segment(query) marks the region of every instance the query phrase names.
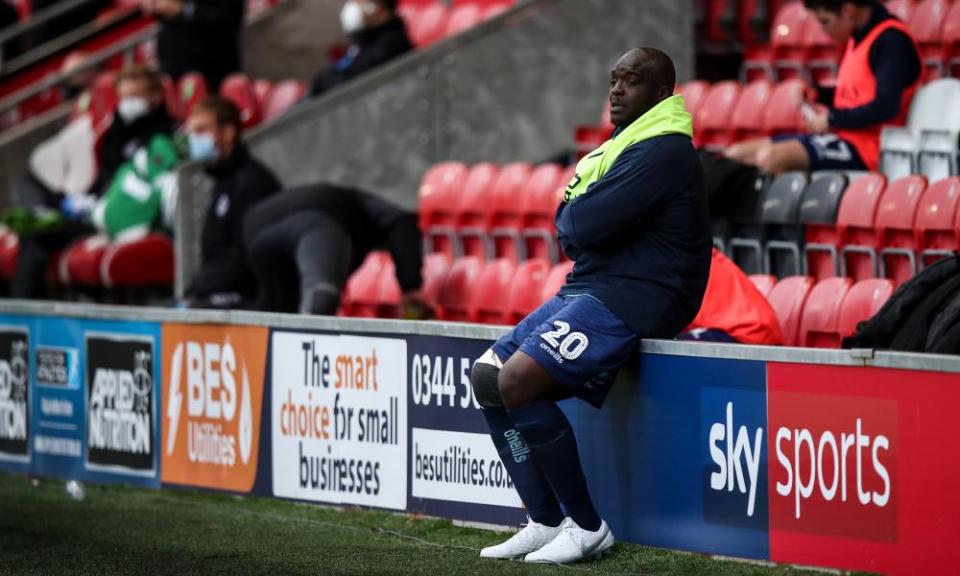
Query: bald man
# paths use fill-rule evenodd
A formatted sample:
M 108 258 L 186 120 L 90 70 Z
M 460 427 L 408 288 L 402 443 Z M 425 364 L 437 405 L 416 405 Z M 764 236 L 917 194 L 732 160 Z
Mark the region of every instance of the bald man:
M 617 128 L 612 138 L 581 160 L 555 217 L 561 245 L 576 265 L 560 292 L 518 324 L 475 363 L 470 378 L 496 447 L 530 516 L 527 526 L 503 544 L 483 549 L 480 556 L 540 563 L 569 563 L 607 553 L 615 539 L 592 503 L 580 463 L 574 431 L 555 401 L 578 396 L 599 409 L 617 373 L 645 338 L 674 338 L 696 317 L 706 286 L 711 260 L 711 239 L 706 195 L 699 161 L 692 143 L 692 120 L 680 95 L 672 95 L 677 78 L 672 60 L 654 48 L 639 48 L 626 53 L 614 66 L 610 79 L 611 117 Z

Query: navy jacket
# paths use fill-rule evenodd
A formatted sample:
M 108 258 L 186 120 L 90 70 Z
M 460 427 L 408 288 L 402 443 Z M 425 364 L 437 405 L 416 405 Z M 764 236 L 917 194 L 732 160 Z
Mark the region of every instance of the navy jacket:
M 580 197 L 558 209 L 556 222 L 562 248 L 575 264 L 560 295 L 591 295 L 603 303 L 642 338 L 673 338 L 691 322 L 698 313 L 709 275 L 712 241 L 706 193 L 700 161 L 690 139 L 683 135 L 669 134 L 634 144 L 620 155 L 607 173 Z

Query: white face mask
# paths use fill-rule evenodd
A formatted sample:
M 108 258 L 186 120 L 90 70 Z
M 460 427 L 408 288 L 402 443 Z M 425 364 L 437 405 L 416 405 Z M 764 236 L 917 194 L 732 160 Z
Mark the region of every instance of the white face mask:
M 347 0 L 341 10 L 340 14 L 341 26 L 345 34 L 353 34 L 363 29 L 364 25 L 363 9 L 356 0 Z
M 212 162 L 218 159 L 220 155 L 219 151 L 216 146 L 213 135 L 209 133 L 190 133 L 188 136 L 188 145 L 191 159 L 196 161 L 207 162 Z
M 120 100 L 117 107 L 117 113 L 125 123 L 129 124 L 142 117 L 146 116 L 149 112 L 149 104 L 146 99 L 138 97 L 128 97 Z

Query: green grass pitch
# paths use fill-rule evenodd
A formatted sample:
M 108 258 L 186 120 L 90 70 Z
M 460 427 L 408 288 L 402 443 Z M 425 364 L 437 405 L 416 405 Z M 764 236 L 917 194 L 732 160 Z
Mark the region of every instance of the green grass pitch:
M 542 566 L 479 559 L 479 548 L 503 540 L 504 534 L 458 527 L 447 521 L 368 511 L 331 509 L 261 498 L 243 498 L 187 491 L 156 491 L 114 486 L 86 486 L 86 498 L 76 502 L 65 493 L 63 481 L 43 480 L 36 485 L 24 477 L 0 474 L 0 574 L 113 575 L 228 575 L 265 574 L 318 576 L 336 574 L 362 575 L 385 574 L 409 575 L 592 574 L 760 576 L 814 573 L 784 568 L 715 560 L 706 557 L 618 543 L 612 555 L 600 561 L 577 564 L 572 567 Z

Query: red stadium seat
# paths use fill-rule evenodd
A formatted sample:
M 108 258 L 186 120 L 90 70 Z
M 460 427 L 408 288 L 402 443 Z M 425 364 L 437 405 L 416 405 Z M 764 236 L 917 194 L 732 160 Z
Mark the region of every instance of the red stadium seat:
M 749 278 L 761 294 L 765 297 L 769 297 L 770 294 L 777 282 L 776 276 L 759 274 L 749 275 Z
M 502 167 L 490 193 L 491 210 L 488 231 L 492 243 L 493 257 L 506 257 L 518 261 L 525 257 L 522 236 L 522 202 L 534 170 L 530 164 L 525 162 L 516 162 Z M 559 167 L 551 166 L 558 171 Z
M 472 320 L 473 316 L 472 310 L 473 294 L 484 268 L 484 262 L 480 257 L 468 256 L 454 262 L 442 285 L 438 295 L 438 318 L 442 320 L 467 322 Z
M 772 80 L 794 77 L 802 71 L 806 59 L 805 44 L 807 26 L 810 16 L 801 1 L 793 1 L 785 4 L 778 10 L 771 29 L 770 51 L 759 51 L 748 55 L 744 68 L 744 77 L 749 80 L 764 76 Z
M 876 277 L 879 272 L 876 249 L 877 241 L 874 224 L 880 202 L 887 184 L 885 176 L 878 174 L 869 174 L 851 182 L 841 201 L 837 217 L 837 230 L 841 248 L 841 268 L 843 275 L 859 280 Z
M 803 100 L 803 95 L 807 85 L 803 80 L 795 79 L 779 83 L 775 87 L 768 102 L 765 115 L 765 129 L 772 136 L 787 134 L 801 133 L 806 131 L 800 111 L 800 107 Z
M 421 6 L 412 5 L 402 10 L 401 14 L 405 22 L 411 42 L 418 48 L 425 48 L 443 39 L 446 31 L 449 14 L 447 7 L 437 1 Z
M 488 237 L 493 206 L 490 192 L 500 172 L 500 167 L 491 163 L 478 163 L 471 168 L 464 182 L 455 224 L 462 254 L 488 258 L 492 253 L 492 247 Z
M 307 88 L 305 84 L 296 80 L 285 80 L 274 85 L 267 98 L 263 106 L 263 121 L 270 121 L 282 115 L 300 101 L 307 94 Z
M 80 97 L 76 100 L 72 116 L 76 117 L 89 112 L 93 126 L 97 127 L 111 119 L 117 105 L 117 96 L 115 86 L 116 74 L 112 72 L 105 72 L 100 74 L 95 78 L 86 95 Z
M 960 178 L 952 177 L 935 183 L 929 187 L 923 195 L 916 215 L 915 226 L 917 237 L 917 247 L 920 252 L 920 265 L 922 266 L 938 257 L 946 255 L 958 249 L 958 231 L 960 231 L 960 212 L 957 208 L 960 201 Z
M 873 317 L 894 293 L 894 284 L 889 279 L 869 279 L 857 283 L 850 288 L 843 300 L 839 315 L 837 328 L 840 338 L 846 338 L 855 334 L 858 324 Z
M 524 250 L 526 258 L 543 258 L 556 263 L 559 258 L 554 220 L 563 191 L 575 173 L 575 166 L 570 166 L 562 171 L 551 165 L 540 166 L 532 175 L 522 201 L 522 218 Z
M 233 74 L 224 79 L 220 91 L 221 95 L 235 104 L 239 108 L 244 129 L 258 125 L 262 119 L 262 114 L 254 88 L 252 80 L 245 74 Z
M 488 262 L 481 273 L 476 285 L 472 292 L 470 309 L 473 321 L 486 324 L 505 324 L 509 322 L 509 315 L 506 307 L 510 286 L 516 273 L 516 263 L 509 259 L 497 259 Z
M 359 268 L 352 274 L 345 287 L 343 298 L 343 310 L 346 316 L 367 318 L 386 317 L 394 317 L 398 315 L 400 300 L 400 289 L 395 277 L 395 266 L 389 253 L 378 251 L 369 253 Z
M 960 77 L 960 2 L 955 1 L 951 7 L 946 18 L 942 31 L 942 42 L 947 69 L 946 72 L 953 77 Z
M 65 284 L 72 284 L 89 287 L 102 287 L 101 266 L 109 243 L 107 237 L 98 235 L 88 237 L 75 242 L 64 251 L 59 263 L 59 274 L 61 282 Z
M 447 38 L 454 36 L 479 24 L 483 19 L 483 13 L 479 6 L 472 4 L 466 4 L 464 5 L 454 6 L 451 10 L 449 16 L 444 32 L 444 37 Z
M 193 107 L 208 96 L 209 91 L 203 76 L 197 73 L 188 73 L 180 78 L 177 85 L 178 99 L 178 113 L 180 118 L 186 118 L 192 111 Z
M 732 113 L 731 120 L 731 141 L 736 142 L 748 139 L 760 137 L 766 135 L 765 122 L 765 114 L 767 105 L 773 90 L 773 85 L 769 80 L 760 79 L 752 82 L 743 88 Z
M 422 270 L 422 281 L 421 292 L 425 300 L 432 305 L 436 306 L 444 282 L 451 266 L 451 260 L 448 255 L 440 253 L 426 254 L 423 259 Z
M 496 17 L 510 10 L 513 6 L 513 2 L 500 2 L 494 3 L 482 8 L 482 20 L 485 21 Z
M 166 287 L 172 286 L 174 279 L 174 247 L 170 238 L 162 234 L 152 234 L 141 239 L 129 242 L 111 244 L 106 250 L 101 265 L 101 281 L 104 287 L 129 288 Z
M 810 292 L 806 300 L 801 317 L 799 340 L 799 346 L 821 348 L 840 348 L 841 340 L 838 325 L 841 307 L 844 299 L 853 283 L 849 278 L 828 278 L 817 283 Z
M 509 288 L 506 301 L 506 324 L 514 325 L 538 307 L 543 301 L 543 289 L 551 270 L 551 264 L 545 259 L 532 259 L 524 262 L 519 265 Z
M 468 172 L 467 166 L 459 162 L 447 162 L 432 166 L 424 176 L 419 191 L 420 207 L 419 205 L 420 227 L 424 235 L 427 253 L 438 251 L 454 256 L 458 249 L 455 231 L 456 217 L 459 206 L 459 196 Z
M 178 120 L 181 120 L 179 116 L 177 88 L 176 85 L 168 75 L 164 74 L 162 76 L 162 82 L 164 91 L 164 95 L 167 111 L 171 118 Z
M 925 71 L 925 80 L 932 80 L 943 76 L 945 67 L 942 40 L 942 28 L 947 17 L 950 1 L 946 0 L 922 0 L 917 5 L 909 21 L 909 29 L 919 48 Z
M 685 102 L 686 109 L 695 119 L 703 101 L 711 86 L 710 82 L 699 80 L 695 80 L 685 83 L 680 87 L 679 92 L 683 97 Z
M 571 261 L 566 261 L 555 265 L 551 270 L 546 280 L 543 285 L 542 297 L 542 301 L 545 302 L 557 294 L 566 283 L 567 276 L 572 272 L 575 263 Z
M 904 22 L 909 22 L 911 16 L 915 8 L 915 4 L 916 0 L 887 0 L 885 4 L 888 10 Z
M 19 240 L 17 235 L 9 231 L 3 231 L 0 235 L 0 280 L 11 281 L 15 277 L 19 252 Z
M 261 110 L 264 110 L 270 93 L 273 89 L 273 84 L 271 81 L 263 79 L 254 80 L 253 86 L 257 101 L 261 108 Z
M 880 260 L 881 276 L 891 278 L 898 286 L 913 276 L 918 269 L 916 260 L 917 244 L 914 225 L 920 202 L 928 183 L 924 176 L 909 176 L 890 183 L 880 202 L 876 217 L 877 245 L 880 250 Z
M 694 136 L 694 144 L 699 147 L 722 147 L 730 144 L 730 119 L 741 90 L 740 85 L 733 81 L 724 81 L 714 85 L 705 97 L 696 117 L 695 122 L 698 128 Z
M 776 313 L 781 325 L 785 346 L 797 346 L 801 315 L 808 295 L 815 283 L 811 277 L 796 276 L 783 279 L 775 285 L 768 297 L 769 302 Z

